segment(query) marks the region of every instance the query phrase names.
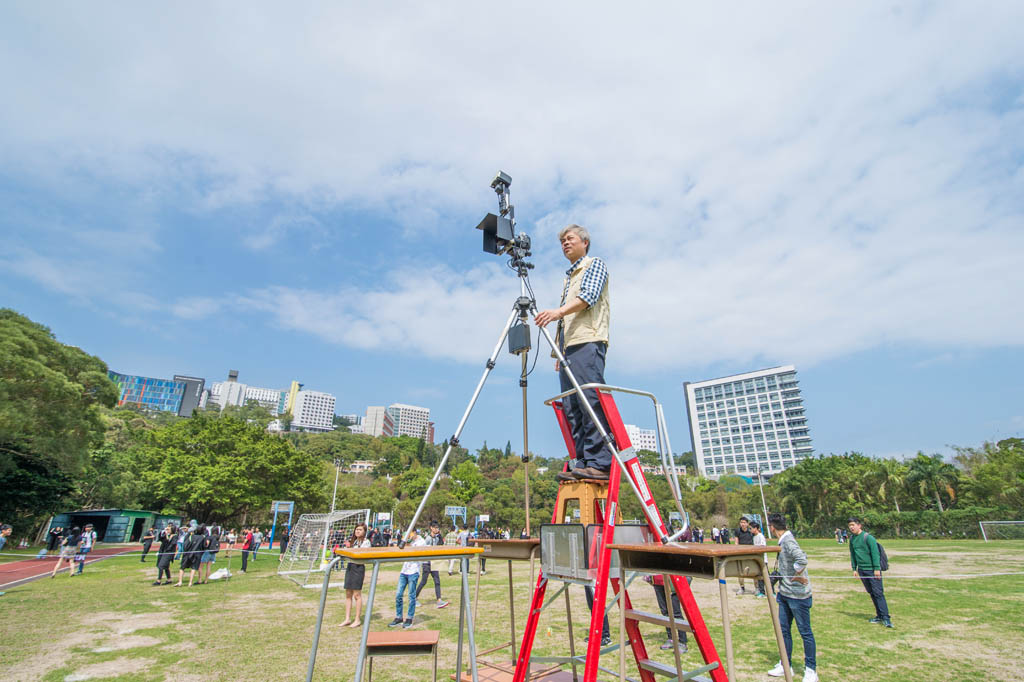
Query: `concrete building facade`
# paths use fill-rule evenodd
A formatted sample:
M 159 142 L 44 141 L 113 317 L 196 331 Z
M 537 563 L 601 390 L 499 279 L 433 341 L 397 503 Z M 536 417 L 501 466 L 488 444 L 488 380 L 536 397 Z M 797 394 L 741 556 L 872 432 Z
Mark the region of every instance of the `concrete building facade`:
M 407 435 L 416 438 L 427 438 L 431 435 L 430 409 L 422 407 L 396 403 L 388 406 L 387 411 L 393 422 L 395 436 Z
M 326 432 L 334 430 L 333 419 L 336 400 L 332 394 L 303 390 L 297 392 L 292 411 L 291 430 Z
M 814 454 L 795 366 L 787 365 L 698 382 L 685 382 L 684 389 L 693 450 L 699 474 L 713 479 L 730 472 L 755 477 L 760 470 L 769 475 L 779 472 Z

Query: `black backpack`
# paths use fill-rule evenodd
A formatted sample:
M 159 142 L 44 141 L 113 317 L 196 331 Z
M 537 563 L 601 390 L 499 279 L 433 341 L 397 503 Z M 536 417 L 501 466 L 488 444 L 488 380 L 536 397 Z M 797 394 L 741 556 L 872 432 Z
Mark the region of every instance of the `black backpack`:
M 879 553 L 880 571 L 887 571 L 889 568 L 889 563 L 887 555 L 881 543 L 875 537 L 876 544 L 878 548 Z

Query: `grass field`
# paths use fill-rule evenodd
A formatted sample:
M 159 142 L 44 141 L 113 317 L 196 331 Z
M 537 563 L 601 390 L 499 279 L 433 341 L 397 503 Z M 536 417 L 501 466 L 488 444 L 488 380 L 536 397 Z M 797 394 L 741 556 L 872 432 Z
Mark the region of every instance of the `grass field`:
M 136 557 L 113 558 L 88 566 L 84 577 L 43 579 L 9 591 L 0 598 L 0 679 L 66 681 L 90 679 L 199 681 L 204 680 L 304 680 L 318 596 L 274 575 L 277 554 L 267 553 L 231 581 L 187 588 L 151 587 L 155 571 L 153 554 L 142 565 Z M 891 563 L 885 587 L 896 630 L 866 623 L 874 613 L 868 596 L 850 574 L 847 548 L 826 540 L 806 540 L 814 593 L 812 620 L 818 648 L 818 671 L 822 680 L 850 682 L 1024 680 L 1019 652 L 1024 651 L 1024 575 L 954 579 L 946 575 L 1024 572 L 1024 542 L 886 541 Z M 746 596 L 730 598 L 739 681 L 768 679 L 764 673 L 778 658 L 764 600 Z M 315 679 L 352 680 L 359 630 L 335 626 L 344 617 L 342 594 L 330 594 Z M 506 563 L 491 561 L 482 582 L 476 644 L 481 651 L 508 641 Z M 415 627 L 442 631 L 439 666 L 445 680 L 453 672 L 458 619 L 457 578 L 442 571 L 444 595 L 455 603 L 441 611 L 434 607 L 431 584 L 424 590 Z M 535 653 L 560 655 L 569 649 L 564 611 L 556 605 L 544 613 Z M 375 667 L 375 681 L 428 680 L 428 658 L 382 659 Z M 723 658 L 717 584 L 695 579 L 693 588 Z M 372 628 L 381 630 L 393 616 L 397 566 L 382 572 Z M 517 623 L 521 629 L 530 595 L 529 564 L 515 564 Z M 630 593 L 641 609 L 657 611 L 653 588 L 637 580 Z M 572 587 L 577 642 L 585 634 L 583 589 Z M 642 630 L 656 658 L 670 664 L 671 653 L 656 650 L 665 633 L 652 625 Z M 794 626 L 796 672 L 802 672 L 802 647 Z M 694 646 L 684 659 L 697 666 L 699 657 Z M 617 655 L 611 655 L 605 664 L 617 668 Z

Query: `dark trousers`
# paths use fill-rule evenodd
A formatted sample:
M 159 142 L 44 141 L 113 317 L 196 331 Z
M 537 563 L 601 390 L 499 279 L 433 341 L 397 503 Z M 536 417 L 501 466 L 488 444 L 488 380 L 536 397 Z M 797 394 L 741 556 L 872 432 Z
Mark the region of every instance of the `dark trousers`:
M 877 617 L 881 619 L 889 619 L 890 616 L 884 592 L 883 582 L 881 578 L 875 578 L 873 570 L 868 570 L 858 569 L 858 573 L 865 588 L 872 600 Z
M 792 623 L 795 618 L 798 630 L 803 640 L 805 668 L 816 669 L 816 645 L 810 622 L 810 610 L 812 606 L 812 596 L 805 599 L 798 599 L 787 597 L 779 593 L 776 597 L 779 607 L 779 615 L 783 637 L 788 659 L 792 663 L 792 655 L 793 643 L 791 633 Z
M 418 588 L 415 595 L 418 602 L 420 595 L 427 583 L 427 577 L 430 576 L 433 580 L 435 595 L 437 600 L 441 602 L 441 587 L 439 571 L 431 570 L 431 566 L 430 562 L 425 562 L 421 564 L 421 571 Z
M 605 445 L 599 432 L 576 393 L 563 398 L 563 408 L 575 446 L 577 466 L 589 467 L 605 470 L 610 468 L 612 456 Z M 604 383 L 604 372 L 607 344 L 594 342 L 570 346 L 565 349 L 564 354 L 569 363 L 569 368 L 580 385 L 591 383 Z M 608 432 L 608 424 L 603 411 L 600 406 L 596 390 L 588 390 L 584 392 L 588 402 L 598 417 L 603 428 Z M 559 372 L 561 391 L 566 391 L 574 388 L 564 370 Z
M 589 585 L 584 588 L 589 609 L 593 612 L 594 604 L 594 591 Z M 610 638 L 610 630 L 607 615 L 605 615 L 603 620 L 602 639 Z
M 248 558 L 249 550 L 243 548 L 241 552 L 242 560 L 242 565 L 241 569 L 244 573 L 247 569 Z
M 663 586 L 657 585 L 652 585 L 656 594 L 659 608 L 662 615 L 668 617 L 668 611 L 665 594 L 666 587 L 671 594 L 671 598 L 673 610 L 673 616 L 677 623 L 686 622 L 682 614 L 681 607 L 678 596 L 671 584 Z M 687 633 L 684 631 L 679 631 L 679 639 L 681 643 L 687 644 Z M 672 633 L 671 629 L 666 627 L 666 637 L 671 640 Z M 692 578 L 687 577 L 688 582 L 692 582 Z
M 171 581 L 170 566 L 173 559 L 173 553 L 158 553 L 157 558 L 158 576 L 157 580 L 159 580 L 166 575 L 166 580 Z
M 144 562 L 145 557 L 149 552 L 151 548 L 152 541 L 148 541 L 143 543 L 143 550 L 142 554 L 140 558 L 140 562 Z

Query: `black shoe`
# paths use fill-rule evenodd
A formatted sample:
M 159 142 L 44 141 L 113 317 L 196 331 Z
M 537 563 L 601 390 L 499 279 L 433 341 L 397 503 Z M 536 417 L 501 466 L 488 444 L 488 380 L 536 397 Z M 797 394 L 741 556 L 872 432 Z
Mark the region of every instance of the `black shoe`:
M 558 481 L 563 482 L 575 482 L 577 479 L 572 473 L 571 471 L 567 472 L 559 472 L 556 477 Z
M 396 617 L 393 621 L 388 624 L 388 627 L 395 627 L 399 626 L 403 624 L 403 619 L 399 618 L 401 617 Z
M 603 470 L 592 467 L 584 467 L 573 470 L 572 475 L 578 480 L 588 480 L 605 481 L 609 479 L 609 474 L 608 470 Z
M 882 621 L 884 626 L 887 628 L 894 629 L 895 626 L 892 624 L 891 620 L 887 618 Z
M 161 582 L 159 581 L 157 581 L 151 584 L 154 586 L 158 586 L 161 585 Z
M 875 617 L 871 619 L 870 618 L 869 623 L 874 624 L 879 624 L 883 622 L 881 618 L 879 617 Z
M 411 628 L 413 624 L 413 620 L 411 619 L 405 619 L 403 626 L 402 624 L 403 629 L 407 629 Z

